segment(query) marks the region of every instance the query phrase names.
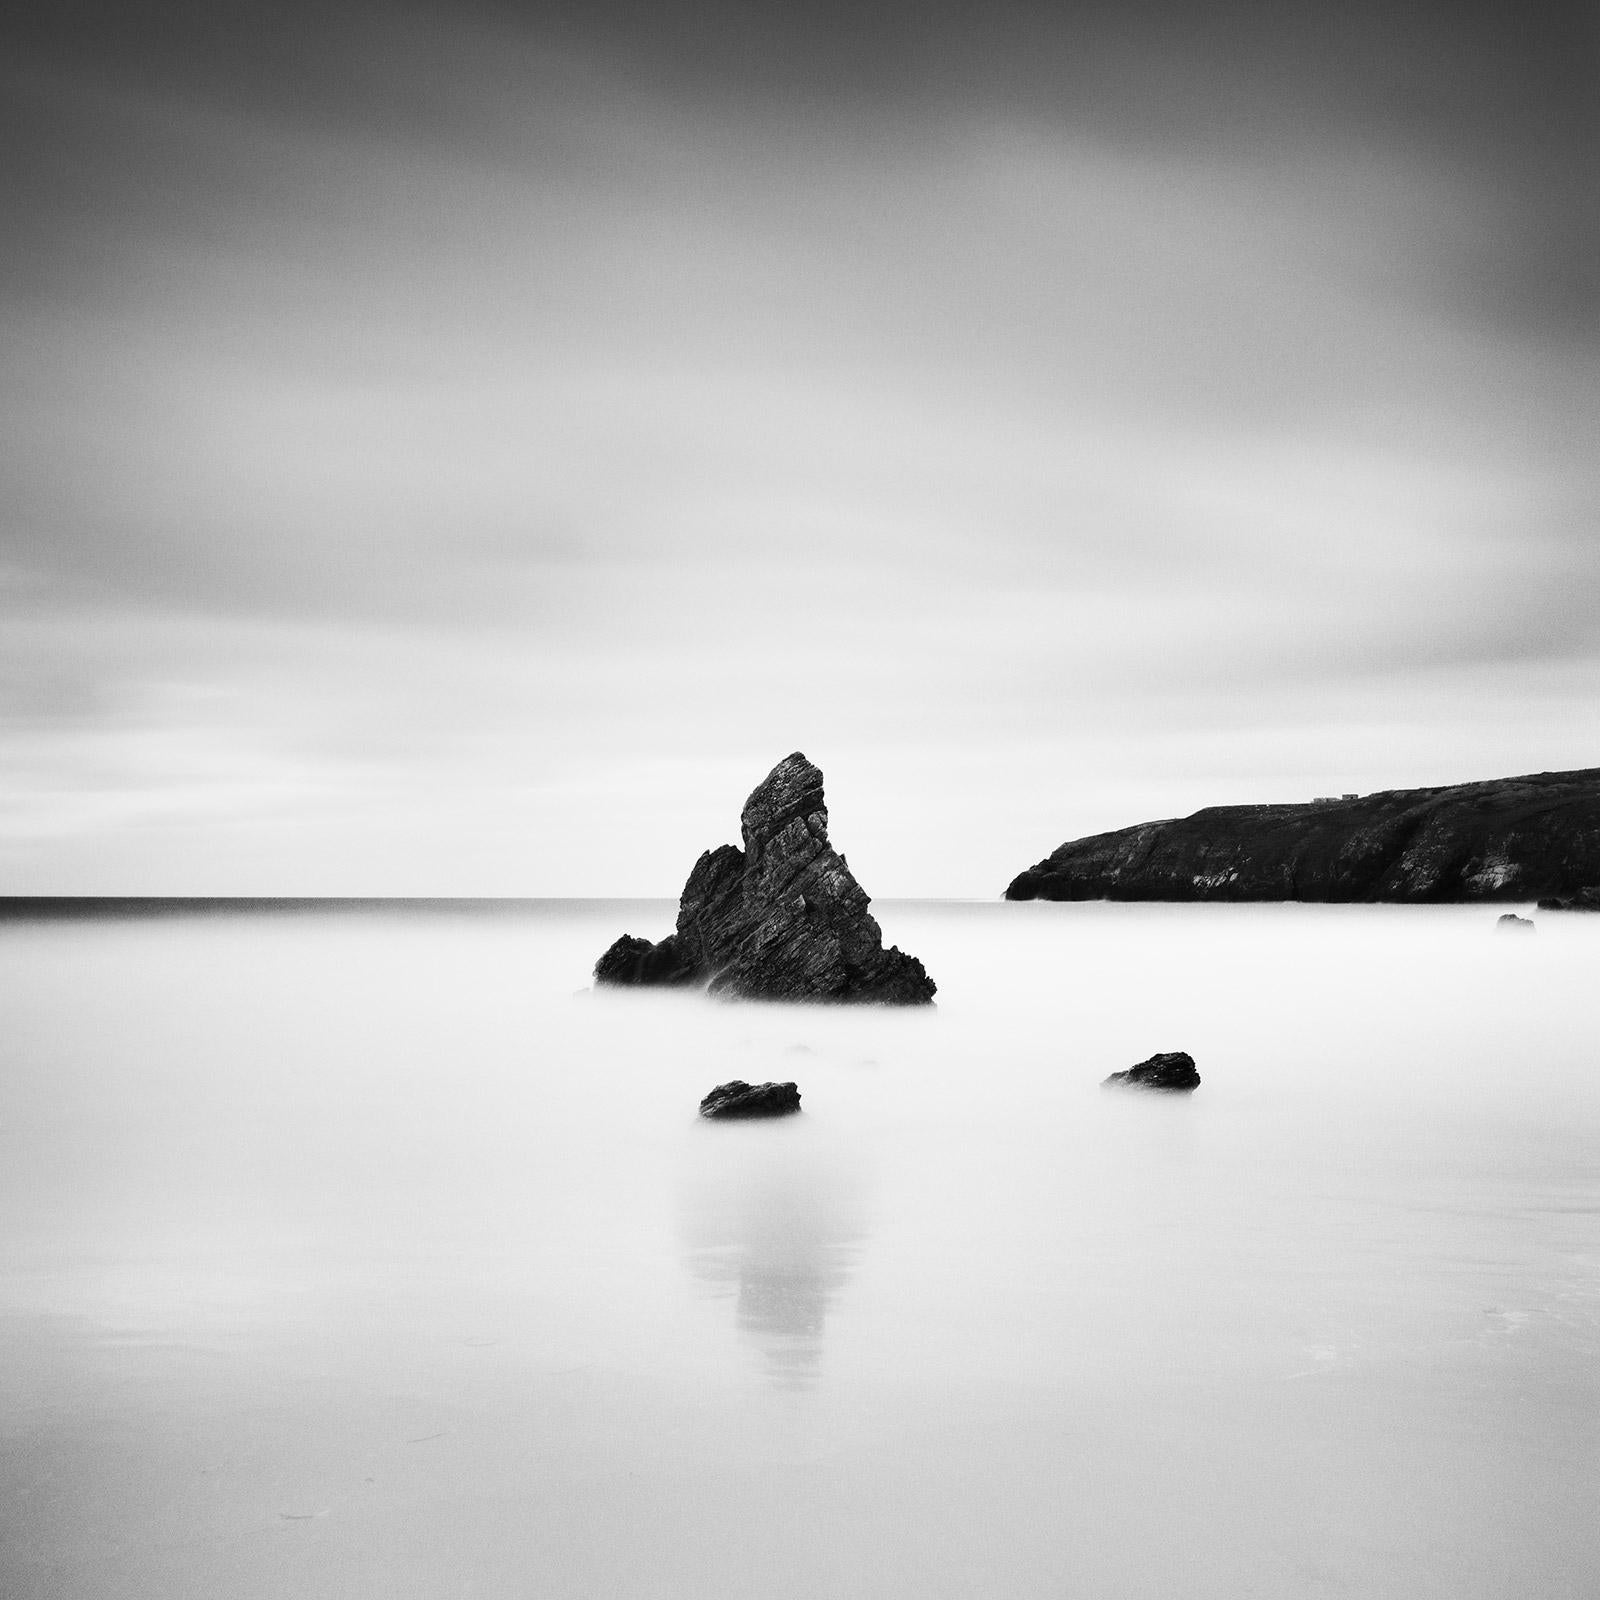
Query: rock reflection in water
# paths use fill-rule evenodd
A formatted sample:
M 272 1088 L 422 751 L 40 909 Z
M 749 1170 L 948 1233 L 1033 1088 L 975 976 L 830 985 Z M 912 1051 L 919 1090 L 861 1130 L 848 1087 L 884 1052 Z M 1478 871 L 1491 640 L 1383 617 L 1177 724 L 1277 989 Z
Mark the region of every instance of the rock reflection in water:
M 682 1229 L 689 1269 L 717 1293 L 734 1298 L 737 1329 L 761 1351 L 769 1377 L 782 1388 L 809 1388 L 817 1380 L 828 1313 L 849 1280 L 864 1232 L 864 1186 L 858 1160 L 837 1138 L 805 1115 L 772 1122 L 705 1124 L 695 1130 L 683 1192 Z

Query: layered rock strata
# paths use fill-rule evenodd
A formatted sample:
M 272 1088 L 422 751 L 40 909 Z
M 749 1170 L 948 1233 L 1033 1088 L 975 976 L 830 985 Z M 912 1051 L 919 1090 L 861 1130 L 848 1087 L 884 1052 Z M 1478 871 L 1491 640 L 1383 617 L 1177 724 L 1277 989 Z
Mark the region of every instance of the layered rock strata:
M 1069 842 L 1015 878 L 1005 892 L 1006 899 L 1203 901 L 1428 902 L 1525 901 L 1554 896 L 1578 905 L 1600 895 L 1600 824 L 1600 768 L 1432 788 L 1389 791 L 1295 804 L 1212 807 L 1182 819 L 1153 822 Z
M 883 945 L 880 927 L 868 911 L 869 899 L 829 841 L 822 772 L 797 751 L 780 762 L 746 800 L 741 817 L 743 848 L 726 845 L 700 855 L 682 893 L 675 932 L 657 943 L 625 934 L 602 955 L 593 973 L 598 984 L 644 986 L 705 984 L 711 992 L 747 998 L 921 1004 L 932 1000 L 936 987 L 917 958 Z

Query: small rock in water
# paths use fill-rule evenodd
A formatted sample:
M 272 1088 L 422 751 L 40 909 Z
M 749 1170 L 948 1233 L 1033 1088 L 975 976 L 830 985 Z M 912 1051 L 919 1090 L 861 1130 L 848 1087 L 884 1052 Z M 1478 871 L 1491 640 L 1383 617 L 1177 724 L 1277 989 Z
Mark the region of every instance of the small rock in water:
M 716 1086 L 700 1103 L 700 1116 L 716 1119 L 735 1118 L 774 1117 L 800 1112 L 800 1094 L 794 1082 L 771 1082 L 752 1086 L 740 1079 Z
M 1507 932 L 1536 932 L 1536 926 L 1532 920 L 1508 913 L 1500 916 L 1497 920 L 1496 931 Z
M 1201 1081 L 1192 1058 L 1188 1052 L 1159 1053 L 1128 1069 L 1111 1075 L 1103 1081 L 1102 1087 L 1121 1086 L 1181 1092 L 1193 1091 Z

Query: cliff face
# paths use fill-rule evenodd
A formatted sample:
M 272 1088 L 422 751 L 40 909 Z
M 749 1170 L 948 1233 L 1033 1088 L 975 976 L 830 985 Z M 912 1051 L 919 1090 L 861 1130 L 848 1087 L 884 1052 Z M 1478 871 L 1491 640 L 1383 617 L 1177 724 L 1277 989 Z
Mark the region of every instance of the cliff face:
M 930 1002 L 936 987 L 918 960 L 893 947 L 885 950 L 866 895 L 829 841 L 821 772 L 798 752 L 781 761 L 747 799 L 741 817 L 743 848 L 726 845 L 700 855 L 683 890 L 675 933 L 656 944 L 624 935 L 602 956 L 594 971 L 597 983 L 632 985 L 707 984 L 712 992 L 767 999 L 861 1001 L 910 1004 Z
M 1295 804 L 1207 808 L 1186 818 L 1155 822 L 1068 842 L 1012 881 L 1006 899 L 1211 901 L 1432 902 L 1517 901 L 1574 894 L 1600 882 L 1600 768 L 1424 789 L 1386 791 L 1360 797 Z

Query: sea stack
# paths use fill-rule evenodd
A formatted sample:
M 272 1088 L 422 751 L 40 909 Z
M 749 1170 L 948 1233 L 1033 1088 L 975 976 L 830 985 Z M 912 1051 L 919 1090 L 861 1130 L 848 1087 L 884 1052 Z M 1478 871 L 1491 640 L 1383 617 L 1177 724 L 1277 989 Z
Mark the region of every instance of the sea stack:
M 829 841 L 822 772 L 798 751 L 779 762 L 747 799 L 741 817 L 743 849 L 727 844 L 700 855 L 683 890 L 675 932 L 657 943 L 625 934 L 602 955 L 593 972 L 597 984 L 628 986 L 704 985 L 713 993 L 754 999 L 919 1004 L 930 1003 L 937 988 L 917 959 L 883 943 L 880 928 L 867 909 L 871 901 Z

